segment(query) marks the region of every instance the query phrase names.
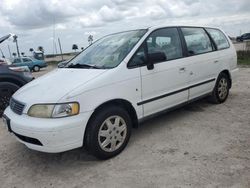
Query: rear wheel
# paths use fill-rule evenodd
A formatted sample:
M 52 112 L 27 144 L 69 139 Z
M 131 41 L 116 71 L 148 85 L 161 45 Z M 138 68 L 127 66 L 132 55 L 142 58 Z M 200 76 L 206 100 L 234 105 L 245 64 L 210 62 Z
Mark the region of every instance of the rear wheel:
M 13 94 L 19 89 L 19 86 L 15 84 L 8 82 L 1 82 L 0 85 L 0 117 L 1 117 L 5 109 L 9 104 L 10 99 Z
M 107 106 L 94 115 L 96 116 L 91 120 L 89 125 L 86 131 L 86 140 L 85 138 L 87 148 L 90 152 L 98 158 L 103 159 L 107 159 L 117 155 L 125 148 L 129 140 L 131 132 L 131 127 L 132 123 L 127 111 L 120 107 L 114 106 Z
M 218 77 L 217 81 L 215 86 L 211 97 L 210 96 L 210 101 L 217 104 L 225 102 L 227 98 L 229 93 L 230 81 L 228 75 L 222 72 Z
M 36 66 L 33 67 L 33 71 L 35 72 L 39 72 L 40 71 L 40 67 L 36 65 Z

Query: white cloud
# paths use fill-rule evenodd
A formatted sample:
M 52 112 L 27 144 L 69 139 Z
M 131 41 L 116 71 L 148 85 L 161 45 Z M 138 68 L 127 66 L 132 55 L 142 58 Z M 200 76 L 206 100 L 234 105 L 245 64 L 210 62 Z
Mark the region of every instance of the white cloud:
M 156 6 L 149 7 L 146 9 L 146 13 L 145 16 L 147 16 L 152 19 L 161 19 L 166 18 L 167 14 L 165 10 L 159 6 L 158 5 Z
M 103 21 L 111 22 L 114 21 L 121 20 L 123 18 L 122 13 L 115 9 L 116 8 L 111 8 L 106 5 L 102 6 L 104 7 L 100 7 L 102 8 L 98 11 L 99 15 Z
M 56 24 L 55 29 L 58 30 L 65 30 L 67 28 L 65 24 Z
M 101 19 L 99 15 L 95 13 L 91 13 L 90 15 L 81 17 L 79 21 L 80 21 L 80 24 L 84 27 L 99 27 L 104 25 L 104 23 Z
M 95 31 L 87 31 L 83 33 L 85 34 L 84 35 L 90 36 L 88 35 L 95 35 L 99 33 Z
M 47 49 L 46 52 L 50 52 L 52 48 L 51 41 L 47 40 L 53 35 L 53 26 L 55 23 L 56 37 L 60 37 L 65 51 L 70 50 L 73 42 L 85 47 L 87 44 L 87 35 L 91 33 L 95 39 L 104 35 L 114 32 L 125 30 L 166 23 L 167 24 L 192 24 L 213 25 L 225 28 L 234 35 L 238 34 L 240 29 L 244 32 L 250 31 L 250 14 L 249 10 L 250 4 L 250 0 L 226 0 L 228 2 L 215 0 L 206 1 L 198 0 L 69 0 L 0 0 L 0 36 L 9 33 L 14 33 L 19 35 L 20 45 L 24 49 L 29 49 L 28 44 L 33 44 L 32 48 L 42 44 Z M 14 44 L 10 43 L 11 47 Z

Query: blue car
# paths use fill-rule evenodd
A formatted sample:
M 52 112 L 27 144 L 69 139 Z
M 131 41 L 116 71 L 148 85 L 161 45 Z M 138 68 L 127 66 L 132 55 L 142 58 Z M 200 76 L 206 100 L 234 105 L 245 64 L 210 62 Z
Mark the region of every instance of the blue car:
M 15 66 L 28 66 L 30 70 L 36 72 L 40 71 L 41 68 L 47 67 L 47 63 L 46 62 L 42 60 L 38 60 L 33 58 L 27 57 L 19 57 L 21 58 L 16 58 L 14 59 L 12 64 Z

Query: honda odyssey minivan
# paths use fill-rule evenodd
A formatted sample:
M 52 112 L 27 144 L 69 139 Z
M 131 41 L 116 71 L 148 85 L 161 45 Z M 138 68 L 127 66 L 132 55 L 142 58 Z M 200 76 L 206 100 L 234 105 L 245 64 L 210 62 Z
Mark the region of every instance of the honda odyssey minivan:
M 10 106 L 4 112 L 4 121 L 7 128 L 17 139 L 28 147 L 35 150 L 52 153 L 61 152 L 84 146 L 95 156 L 102 159 L 110 158 L 120 153 L 126 146 L 129 140 L 132 127 L 137 127 L 139 122 L 159 113 L 206 96 L 214 103 L 223 103 L 227 98 L 237 71 L 237 59 L 235 50 L 233 45 L 224 32 L 217 28 L 184 26 L 163 26 L 122 32 L 109 35 L 98 40 L 77 56 L 68 62 L 66 66 L 55 70 L 35 80 L 18 90 L 13 96 L 10 102 Z

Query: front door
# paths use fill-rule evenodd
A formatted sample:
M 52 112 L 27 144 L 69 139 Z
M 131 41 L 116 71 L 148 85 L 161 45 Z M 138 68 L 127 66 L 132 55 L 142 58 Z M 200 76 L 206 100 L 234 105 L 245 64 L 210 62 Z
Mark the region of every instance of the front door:
M 183 54 L 181 42 L 177 28 L 166 28 L 162 29 L 159 29 L 151 33 L 144 43 L 144 45 L 138 51 L 134 58 L 142 62 L 143 65 L 143 59 L 147 60 L 157 54 L 166 58 L 158 62 L 153 64 L 155 68 L 150 69 L 146 66 L 141 66 L 141 83 L 142 97 L 140 102 L 138 102 L 138 105 L 143 105 L 144 112 L 144 116 L 150 115 L 184 102 L 188 100 L 188 89 L 186 89 L 188 83 L 188 79 L 189 75 L 186 68 L 188 63 L 185 58 L 182 58 Z

